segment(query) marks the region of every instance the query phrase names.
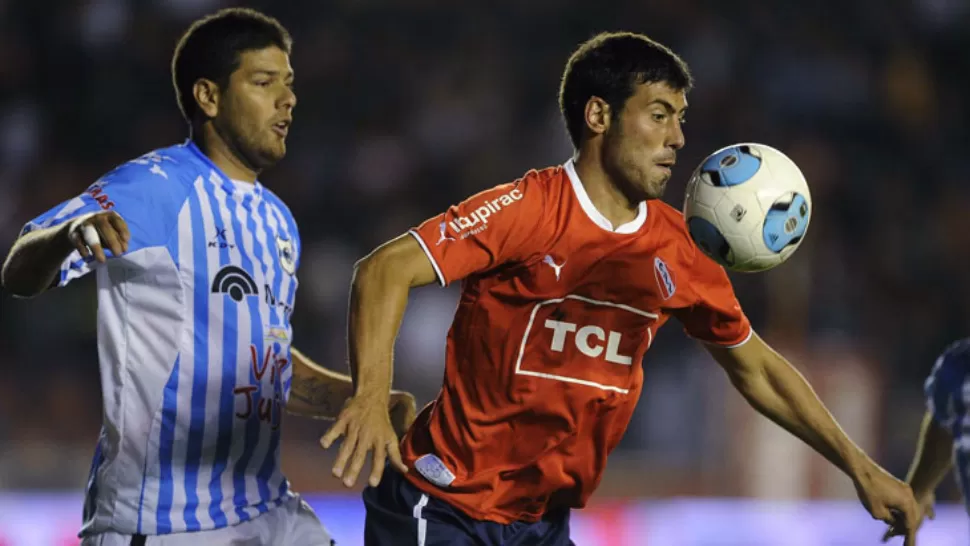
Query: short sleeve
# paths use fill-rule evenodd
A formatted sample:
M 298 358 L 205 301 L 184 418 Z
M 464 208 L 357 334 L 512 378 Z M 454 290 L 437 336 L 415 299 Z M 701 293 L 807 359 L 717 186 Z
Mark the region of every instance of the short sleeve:
M 673 315 L 682 323 L 688 335 L 700 341 L 732 348 L 742 345 L 749 340 L 753 332 L 749 321 L 741 308 L 725 270 L 715 262 L 695 248 L 694 260 L 688 271 L 688 282 L 691 305 L 673 311 Z
M 924 387 L 928 411 L 936 424 L 950 430 L 956 421 L 956 402 L 958 398 L 962 398 L 963 385 L 966 379 L 966 368 L 965 361 L 969 356 L 964 352 L 959 352 L 960 345 L 949 349 L 938 357 L 931 372 L 925 382 Z
M 522 260 L 528 255 L 527 249 L 530 237 L 534 235 L 542 219 L 544 196 L 541 182 L 528 175 L 513 183 L 501 185 L 475 195 L 439 215 L 429 219 L 410 231 L 430 259 L 442 287 L 471 275 L 493 269 L 506 263 Z
M 137 160 L 125 164 L 105 175 L 79 195 L 56 206 L 28 222 L 21 231 L 21 236 L 33 231 L 58 226 L 87 214 L 105 211 L 115 211 L 125 220 L 131 235 L 127 255 L 146 248 L 166 245 L 172 230 L 176 227 L 178 212 L 187 195 L 185 188 L 175 177 L 174 170 L 165 168 L 164 162 Z M 56 280 L 57 286 L 64 286 L 72 280 L 84 276 L 100 264 L 92 258 L 83 259 L 78 251 L 73 251 L 62 263 L 59 276 Z M 109 259 L 117 258 L 108 250 L 104 250 Z

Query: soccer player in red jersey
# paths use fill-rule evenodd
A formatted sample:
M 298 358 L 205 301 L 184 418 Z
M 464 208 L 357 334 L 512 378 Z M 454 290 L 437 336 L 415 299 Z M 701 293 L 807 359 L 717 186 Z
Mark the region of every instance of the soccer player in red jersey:
M 879 467 L 846 436 L 800 374 L 756 335 L 739 305 L 725 271 L 699 251 L 690 238 L 682 214 L 660 200 L 684 138 L 682 126 L 691 79 L 686 63 L 664 46 L 636 33 L 604 33 L 581 45 L 566 64 L 560 92 L 560 107 L 577 153 L 563 165 L 527 173 L 520 179 L 477 194 L 375 250 L 357 265 L 351 293 L 349 347 L 356 392 L 321 442 L 326 447 L 345 435 L 332 472 L 351 487 L 371 451 L 374 465 L 364 497 L 367 510 L 365 544 L 464 545 L 567 545 L 569 509 L 584 507 L 600 480 L 609 454 L 623 436 L 642 388 L 642 361 L 659 328 L 672 316 L 706 347 L 753 407 L 809 444 L 850 476 L 871 516 L 912 530 L 920 513 L 909 487 Z M 448 336 L 444 381 L 438 397 L 422 411 L 399 447 L 386 411 L 392 376 L 392 351 L 410 290 L 424 284 L 462 282 L 461 298 Z M 387 458 L 391 466 L 381 480 Z

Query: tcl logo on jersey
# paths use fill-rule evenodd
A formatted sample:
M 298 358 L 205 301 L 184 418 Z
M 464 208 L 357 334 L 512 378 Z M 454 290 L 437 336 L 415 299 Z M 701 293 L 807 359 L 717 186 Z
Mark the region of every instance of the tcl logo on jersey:
M 622 333 L 611 331 L 607 332 L 602 328 L 592 325 L 580 326 L 574 323 L 547 319 L 545 323 L 545 327 L 553 330 L 553 334 L 551 347 L 553 351 L 563 352 L 567 338 L 571 337 L 580 352 L 592 358 L 604 357 L 606 361 L 623 365 L 631 365 L 633 357 L 620 354 L 619 349 L 622 339 Z
M 639 369 L 634 367 L 652 342 L 653 334 L 651 328 L 658 319 L 658 315 L 622 304 L 598 300 L 576 295 L 567 296 L 541 302 L 535 305 L 521 343 L 516 361 L 515 374 L 534 376 L 546 380 L 566 382 L 626 394 L 633 385 Z
M 521 200 L 524 197 L 520 189 L 516 188 L 494 199 L 487 201 L 466 216 L 460 216 L 452 220 L 447 224 L 456 234 L 460 234 L 464 238 L 479 233 L 487 229 L 488 219 L 491 215 L 499 212 L 504 208 L 509 206 Z M 463 233 L 466 229 L 471 231 Z M 442 240 L 445 236 L 442 232 Z

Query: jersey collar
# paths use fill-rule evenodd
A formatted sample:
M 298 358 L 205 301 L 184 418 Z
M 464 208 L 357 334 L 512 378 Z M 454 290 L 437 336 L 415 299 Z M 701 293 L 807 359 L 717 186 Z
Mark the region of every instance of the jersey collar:
M 214 164 L 211 160 L 190 138 L 183 144 L 211 169 L 209 180 L 214 182 L 213 178 L 217 178 L 221 187 L 229 194 L 244 194 L 251 193 L 253 197 L 258 199 L 262 197 L 264 189 L 261 183 L 257 180 L 253 182 L 251 192 L 247 192 L 245 187 L 234 183 L 219 167 Z
M 597 225 L 607 231 L 620 234 L 631 234 L 637 232 L 645 223 L 648 211 L 646 201 L 640 201 L 637 216 L 631 221 L 614 228 L 612 224 L 600 211 L 596 209 L 584 187 L 575 169 L 574 161 L 571 157 L 563 166 L 575 194 L 587 216 Z

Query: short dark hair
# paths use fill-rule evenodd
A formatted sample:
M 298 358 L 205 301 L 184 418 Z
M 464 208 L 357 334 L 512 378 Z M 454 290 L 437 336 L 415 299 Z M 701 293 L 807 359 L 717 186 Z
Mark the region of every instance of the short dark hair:
M 602 98 L 617 112 L 621 111 L 627 100 L 634 94 L 636 85 L 663 82 L 678 90 L 689 91 L 694 83 L 687 64 L 667 47 L 643 35 L 629 32 L 610 32 L 599 34 L 582 44 L 569 58 L 562 77 L 559 93 L 560 109 L 572 142 L 578 148 L 581 142 L 585 125 L 584 121 L 586 104 L 593 95 Z
M 276 46 L 290 55 L 292 44 L 292 38 L 284 26 L 276 19 L 250 8 L 226 8 L 201 18 L 193 22 L 178 41 L 172 58 L 171 73 L 179 108 L 187 122 L 191 123 L 198 113 L 198 108 L 193 95 L 194 84 L 201 78 L 212 80 L 223 89 L 227 85 L 231 74 L 239 67 L 241 53 Z

